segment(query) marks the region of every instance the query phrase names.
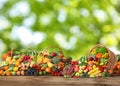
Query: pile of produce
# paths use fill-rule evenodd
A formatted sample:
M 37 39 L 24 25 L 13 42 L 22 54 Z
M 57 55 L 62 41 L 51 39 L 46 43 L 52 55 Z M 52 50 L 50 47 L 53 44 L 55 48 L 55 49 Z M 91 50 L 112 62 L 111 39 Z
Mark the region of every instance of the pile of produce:
M 2 64 L 0 68 L 0 75 L 7 75 L 5 76 L 14 75 L 43 75 L 47 74 L 55 76 L 61 76 L 62 74 L 62 72 L 65 66 L 66 65 L 70 64 L 72 59 L 71 57 L 65 57 L 63 53 L 62 52 L 58 50 L 54 51 L 53 49 L 53 51 L 45 50 L 42 52 L 38 53 L 37 51 L 33 50 L 21 50 L 23 51 L 16 52 L 10 51 L 2 55 L 2 61 L 1 65 Z
M 115 65 L 113 69 L 111 71 L 112 74 L 120 74 L 120 55 L 116 55 L 116 56 L 118 59 L 118 60 Z
M 63 76 L 67 78 L 74 77 L 72 78 L 85 77 L 105 77 L 109 76 L 114 73 L 116 73 L 120 74 L 120 61 L 116 62 L 115 67 L 113 63 L 113 66 L 109 65 L 109 63 L 111 60 L 111 54 L 107 48 L 103 46 L 96 46 L 90 50 L 90 54 L 87 56 L 83 56 L 79 58 L 81 59 L 74 61 L 73 62 L 72 57 L 68 56 L 65 56 L 61 50 L 57 48 L 53 48 L 51 49 L 49 48 L 39 52 L 35 50 L 29 50 L 14 51 L 12 50 L 6 53 L 5 53 L 1 56 L 2 60 L 0 64 L 0 75 L 3 76 L 12 76 L 10 75 L 17 76 L 39 76 L 43 75 L 56 76 Z M 115 63 L 115 61 L 117 60 L 113 59 Z M 114 56 L 113 54 L 112 57 Z M 115 56 L 114 58 L 116 58 Z

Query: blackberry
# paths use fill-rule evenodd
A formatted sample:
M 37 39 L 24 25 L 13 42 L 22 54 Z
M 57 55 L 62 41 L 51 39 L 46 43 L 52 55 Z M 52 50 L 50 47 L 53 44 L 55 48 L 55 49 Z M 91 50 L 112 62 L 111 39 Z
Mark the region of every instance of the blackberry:
M 29 68 L 29 69 L 25 71 L 25 75 L 36 76 L 39 74 L 38 70 L 34 68 Z

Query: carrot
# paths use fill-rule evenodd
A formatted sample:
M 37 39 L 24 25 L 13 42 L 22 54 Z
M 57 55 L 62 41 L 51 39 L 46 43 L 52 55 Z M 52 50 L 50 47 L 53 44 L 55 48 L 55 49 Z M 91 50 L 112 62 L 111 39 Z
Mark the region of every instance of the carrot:
M 98 53 L 97 55 L 96 53 L 96 57 L 99 59 L 102 58 L 102 53 Z

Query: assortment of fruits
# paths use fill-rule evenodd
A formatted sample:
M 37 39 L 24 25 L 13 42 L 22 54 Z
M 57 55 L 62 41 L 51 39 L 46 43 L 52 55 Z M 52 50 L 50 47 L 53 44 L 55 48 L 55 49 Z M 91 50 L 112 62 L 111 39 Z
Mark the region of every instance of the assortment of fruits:
M 82 77 L 103 77 L 110 76 L 110 74 L 115 73 L 116 73 L 120 74 L 120 60 L 118 60 L 118 61 L 113 69 L 108 70 L 107 68 L 110 57 L 108 50 L 103 46 L 97 46 L 90 51 L 90 55 L 88 56 L 84 56 L 80 57 L 80 59 L 76 61 L 73 61 L 71 56 L 66 57 L 60 49 L 52 48 L 54 49 L 46 49 L 41 52 L 38 52 L 34 50 L 22 50 L 18 52 L 19 51 L 14 51 L 12 50 L 2 55 L 2 59 L 0 67 L 0 75 L 4 75 L 8 76 L 12 75 L 25 76 L 37 76 L 46 75 L 59 76 L 63 76 L 67 78 L 71 77 L 75 78 Z
M 116 55 L 116 56 L 118 59 L 118 60 L 115 65 L 115 67 L 111 70 L 110 71 L 111 74 L 120 74 L 120 55 Z

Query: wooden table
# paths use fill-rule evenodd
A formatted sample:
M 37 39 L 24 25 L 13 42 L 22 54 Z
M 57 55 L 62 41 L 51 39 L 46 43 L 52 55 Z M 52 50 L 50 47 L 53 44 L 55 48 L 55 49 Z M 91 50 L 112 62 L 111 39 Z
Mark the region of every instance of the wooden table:
M 61 77 L 45 76 L 0 76 L 0 86 L 120 86 L 120 76 L 115 77 L 99 78 L 67 78 Z

